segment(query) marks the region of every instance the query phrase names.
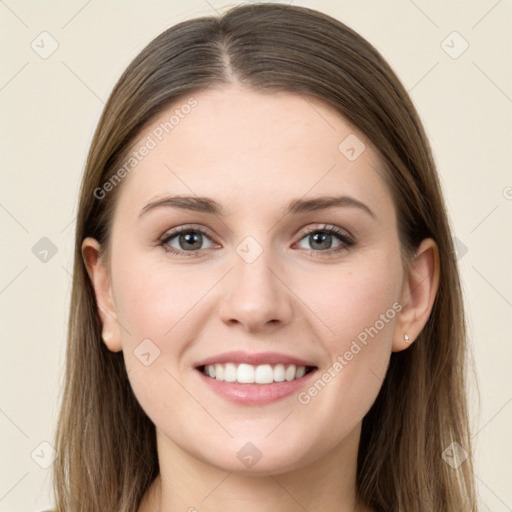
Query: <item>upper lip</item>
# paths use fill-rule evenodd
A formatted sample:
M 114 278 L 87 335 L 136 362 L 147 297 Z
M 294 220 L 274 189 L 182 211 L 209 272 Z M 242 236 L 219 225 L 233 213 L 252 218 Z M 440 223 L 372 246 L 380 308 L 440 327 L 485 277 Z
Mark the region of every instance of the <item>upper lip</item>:
M 272 352 L 250 353 L 242 351 L 229 351 L 210 357 L 199 362 L 194 366 L 198 367 L 215 364 L 232 363 L 244 363 L 252 365 L 271 364 L 269 365 L 284 364 L 293 364 L 297 366 L 316 366 L 309 361 L 282 353 Z

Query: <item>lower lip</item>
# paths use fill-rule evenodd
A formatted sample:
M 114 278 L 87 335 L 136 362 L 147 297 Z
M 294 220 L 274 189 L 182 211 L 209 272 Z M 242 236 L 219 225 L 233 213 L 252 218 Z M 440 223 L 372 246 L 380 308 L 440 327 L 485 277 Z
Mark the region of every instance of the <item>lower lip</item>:
M 218 395 L 232 402 L 242 405 L 262 405 L 274 402 L 299 392 L 302 388 L 308 384 L 311 379 L 316 373 L 316 369 L 300 378 L 292 381 L 275 382 L 271 384 L 244 384 L 233 382 L 227 382 L 208 377 L 201 371 L 197 370 L 199 376 L 206 385 Z

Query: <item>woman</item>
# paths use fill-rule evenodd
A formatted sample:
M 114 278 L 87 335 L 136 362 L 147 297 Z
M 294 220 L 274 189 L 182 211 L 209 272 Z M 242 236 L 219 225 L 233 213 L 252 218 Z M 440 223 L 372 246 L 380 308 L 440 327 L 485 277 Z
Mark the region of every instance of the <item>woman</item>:
M 55 490 L 58 511 L 266 511 L 477 511 L 465 393 L 465 327 L 458 272 L 442 194 L 427 138 L 410 98 L 387 63 L 367 41 L 340 22 L 311 9 L 273 4 L 238 6 L 222 16 L 189 20 L 170 28 L 149 44 L 124 72 L 107 103 L 92 143 L 80 193 L 65 389 L 56 437 Z

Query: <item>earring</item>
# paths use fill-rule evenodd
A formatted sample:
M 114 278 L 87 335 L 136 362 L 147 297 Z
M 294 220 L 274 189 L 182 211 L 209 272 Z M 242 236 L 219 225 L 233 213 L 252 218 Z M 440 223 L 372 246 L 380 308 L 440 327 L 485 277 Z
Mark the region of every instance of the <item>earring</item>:
M 404 339 L 407 344 L 409 342 L 409 338 L 408 334 L 404 334 Z
M 108 339 L 108 336 L 104 333 L 102 333 L 101 338 L 102 336 L 102 340 L 106 343 Z

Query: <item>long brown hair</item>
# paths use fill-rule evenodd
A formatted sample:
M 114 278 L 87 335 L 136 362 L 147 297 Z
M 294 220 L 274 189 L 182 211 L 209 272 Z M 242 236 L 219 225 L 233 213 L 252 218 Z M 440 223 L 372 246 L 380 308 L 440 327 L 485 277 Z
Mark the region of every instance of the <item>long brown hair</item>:
M 357 468 L 357 493 L 359 501 L 379 511 L 414 512 L 476 512 L 476 503 L 465 386 L 468 358 L 464 314 L 456 257 L 436 168 L 422 124 L 408 94 L 391 68 L 372 45 L 343 23 L 312 9 L 270 3 L 238 6 L 218 17 L 203 17 L 177 24 L 159 35 L 135 58 L 118 81 L 104 109 L 90 148 L 80 192 L 63 398 L 55 439 L 59 456 L 54 465 L 54 487 L 58 512 L 99 511 L 136 512 L 143 495 L 159 471 L 154 427 L 132 393 L 121 352 L 111 353 L 101 340 L 101 326 L 94 294 L 81 254 L 81 243 L 88 235 L 97 239 L 103 250 L 108 247 L 112 215 L 122 183 L 101 199 L 96 191 L 114 176 L 143 128 L 172 103 L 212 86 L 237 82 L 259 91 L 283 91 L 312 95 L 324 101 L 365 134 L 379 152 L 397 212 L 399 234 L 404 254 L 411 255 L 423 238 L 432 237 L 438 245 L 440 257 L 440 284 L 431 315 L 420 336 L 408 349 L 391 355 L 390 365 L 380 393 L 363 421 Z M 444 461 L 442 454 L 455 441 L 469 457 L 456 468 Z

